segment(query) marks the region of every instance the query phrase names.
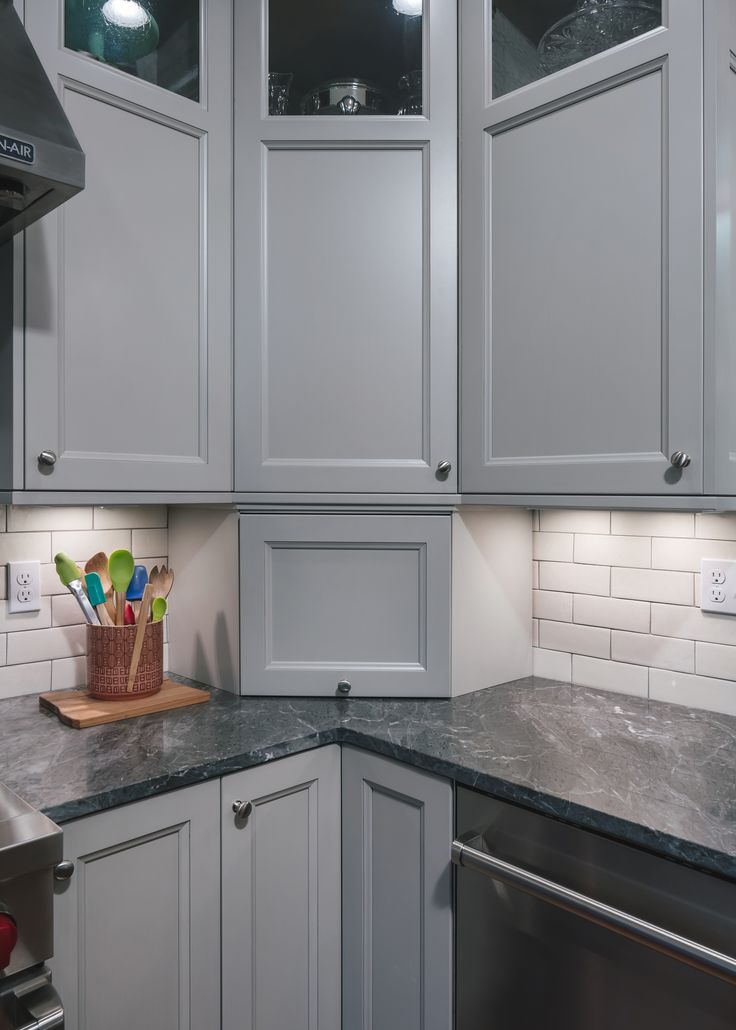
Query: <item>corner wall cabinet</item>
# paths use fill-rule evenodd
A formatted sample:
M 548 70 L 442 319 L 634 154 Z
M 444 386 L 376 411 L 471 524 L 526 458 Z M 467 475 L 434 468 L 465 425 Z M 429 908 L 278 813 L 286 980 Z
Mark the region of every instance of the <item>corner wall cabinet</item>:
M 25 26 L 87 156 L 86 188 L 74 199 L 27 230 L 25 289 L 25 486 L 26 490 L 208 491 L 232 489 L 231 287 L 231 6 L 228 0 L 158 4 L 146 40 L 138 30 L 131 45 L 130 30 L 95 5 L 75 0 L 25 0 Z
M 647 22 L 643 33 L 575 64 L 537 50 L 541 25 L 529 0 L 493 5 L 488 0 L 474 0 L 463 6 L 462 237 L 463 491 L 497 493 L 700 493 L 703 488 L 702 437 L 702 181 L 703 11 L 693 0 L 669 0 L 656 28 Z M 669 456 L 680 449 L 692 457 L 687 468 L 673 469 Z M 583 37 L 583 14 L 568 32 Z M 495 36 L 517 41 L 511 52 Z
M 235 1 L 235 486 L 237 491 L 440 493 L 456 492 L 456 179 L 457 175 L 456 54 L 457 12 L 453 0 L 437 0 L 423 16 L 421 6 L 353 0 L 349 5 L 293 0 Z

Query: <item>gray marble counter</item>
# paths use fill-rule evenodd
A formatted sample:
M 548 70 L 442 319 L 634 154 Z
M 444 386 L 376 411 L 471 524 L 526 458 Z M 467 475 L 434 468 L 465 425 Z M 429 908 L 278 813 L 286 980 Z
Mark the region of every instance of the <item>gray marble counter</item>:
M 248 767 L 330 742 L 350 743 L 398 759 L 581 826 L 595 830 L 736 881 L 736 718 L 530 678 L 450 700 L 402 700 L 237 698 L 214 690 L 209 704 L 79 731 L 62 726 L 52 714 L 41 711 L 34 695 L 0 701 L 0 780 L 59 822 Z

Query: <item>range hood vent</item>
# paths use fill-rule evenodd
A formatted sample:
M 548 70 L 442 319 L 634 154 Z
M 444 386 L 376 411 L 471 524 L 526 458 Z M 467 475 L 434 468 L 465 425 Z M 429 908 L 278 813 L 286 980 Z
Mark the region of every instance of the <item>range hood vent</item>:
M 52 86 L 13 6 L 12 0 L 0 0 L 0 244 L 84 188 L 85 160 L 83 152 Z

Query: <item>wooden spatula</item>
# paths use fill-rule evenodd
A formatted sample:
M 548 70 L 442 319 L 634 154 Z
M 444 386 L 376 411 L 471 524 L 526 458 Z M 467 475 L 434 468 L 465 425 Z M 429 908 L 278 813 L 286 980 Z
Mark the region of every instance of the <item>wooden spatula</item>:
M 155 597 L 160 597 L 167 598 L 173 586 L 174 580 L 174 572 L 165 564 L 159 569 L 157 565 L 152 568 L 149 577 L 149 581 L 153 587 Z
M 153 589 L 150 582 L 145 586 L 138 616 L 138 620 L 127 686 L 127 692 L 132 692 L 143 646 L 144 638 L 153 596 Z

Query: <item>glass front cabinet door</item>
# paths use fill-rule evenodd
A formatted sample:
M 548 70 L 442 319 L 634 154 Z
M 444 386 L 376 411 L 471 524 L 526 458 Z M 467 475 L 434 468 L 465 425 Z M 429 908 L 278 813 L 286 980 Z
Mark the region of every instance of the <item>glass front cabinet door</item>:
M 610 495 L 645 494 L 696 494 L 702 491 L 702 355 L 703 211 L 702 207 L 703 9 L 699 0 L 468 0 L 462 4 L 462 173 L 461 192 L 462 276 L 462 493 Z M 684 468 L 671 459 L 680 450 L 692 458 Z
M 231 6 L 229 0 L 24 0 L 26 28 L 86 155 L 86 187 L 77 197 L 32 226 L 25 233 L 25 489 L 187 492 L 232 490 L 231 320 L 232 132 Z M 45 450 L 58 456 L 52 467 L 38 461 Z
M 235 269 L 236 489 L 241 491 L 436 494 L 456 491 L 456 341 L 457 7 L 449 0 L 389 0 L 235 0 Z

